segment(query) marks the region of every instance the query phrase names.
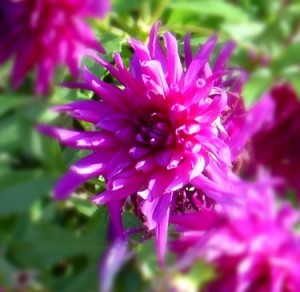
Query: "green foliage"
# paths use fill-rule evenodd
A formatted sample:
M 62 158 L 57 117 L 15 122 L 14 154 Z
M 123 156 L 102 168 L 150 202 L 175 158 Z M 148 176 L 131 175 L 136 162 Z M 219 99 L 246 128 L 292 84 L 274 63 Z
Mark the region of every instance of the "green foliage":
M 15 213 L 22 213 L 27 211 L 35 201 L 46 193 L 50 191 L 52 187 L 55 180 L 47 173 L 39 171 L 33 170 L 23 170 L 21 171 L 8 172 L 0 176 L 0 215 L 3 216 L 11 215 Z
M 200 2 L 196 0 L 190 1 L 186 1 L 179 0 L 175 1 L 171 1 L 169 6 L 173 13 L 177 13 L 179 11 L 182 13 L 187 15 L 188 17 L 192 17 L 193 13 L 201 17 L 207 16 L 205 17 L 218 17 L 225 20 L 236 22 L 245 22 L 248 18 L 248 14 L 239 7 L 227 2 L 220 0 L 203 0 Z

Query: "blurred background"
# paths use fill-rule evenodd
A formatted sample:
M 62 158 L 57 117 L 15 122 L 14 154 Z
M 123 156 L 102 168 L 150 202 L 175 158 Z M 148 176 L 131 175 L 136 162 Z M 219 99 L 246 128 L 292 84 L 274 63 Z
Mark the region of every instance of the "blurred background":
M 55 182 L 67 169 L 70 165 L 84 154 L 61 146 L 54 140 L 40 135 L 35 130 L 36 122 L 43 122 L 70 125 L 76 123 L 71 117 L 58 117 L 48 111 L 49 106 L 79 99 L 90 98 L 89 93 L 60 87 L 53 88 L 51 96 L 44 98 L 32 96 L 33 77 L 29 75 L 20 89 L 13 91 L 10 85 L 9 77 L 12 64 L 8 62 L 0 67 L 0 287 L 5 291 L 46 291 L 81 292 L 98 291 L 99 280 L 98 273 L 99 260 L 108 246 L 107 235 L 108 212 L 105 207 L 94 205 L 85 199 L 104 186 L 98 181 L 92 181 L 83 185 L 73 197 L 65 201 L 54 201 L 51 196 L 51 191 Z M 287 81 L 292 84 L 300 97 L 300 2 L 296 0 L 277 0 L 271 1 L 249 0 L 189 0 L 113 0 L 112 10 L 104 20 L 91 21 L 91 25 L 107 51 L 106 57 L 110 62 L 114 53 L 120 51 L 125 63 L 129 61 L 132 53 L 127 41 L 130 37 L 146 41 L 151 26 L 159 19 L 162 23 L 161 32 L 168 30 L 176 35 L 182 51 L 184 34 L 188 32 L 192 33 L 192 46 L 195 50 L 210 34 L 217 33 L 221 45 L 232 38 L 237 46 L 230 65 L 244 68 L 249 73 L 249 79 L 242 92 L 248 107 L 255 101 L 278 80 Z M 136 245 L 133 237 L 130 244 L 137 254 L 130 259 L 116 276 L 113 291 L 150 291 L 154 280 L 162 283 L 171 276 L 165 275 L 158 269 L 152 241 L 148 241 L 141 245 Z M 177 285 L 189 283 L 199 283 L 210 276 L 211 271 L 207 268 L 204 273 L 200 263 L 188 275 L 176 277 Z M 124 224 L 128 227 L 137 227 L 141 224 L 131 212 L 124 212 Z M 107 72 L 87 59 L 86 64 L 101 78 L 107 78 Z M 68 73 L 61 69 L 56 76 L 56 82 L 69 79 Z

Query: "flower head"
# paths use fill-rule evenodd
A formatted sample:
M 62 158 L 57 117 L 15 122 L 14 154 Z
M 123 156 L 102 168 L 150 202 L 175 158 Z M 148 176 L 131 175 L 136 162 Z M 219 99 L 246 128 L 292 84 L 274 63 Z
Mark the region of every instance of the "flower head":
M 54 71 L 58 65 L 67 65 L 73 75 L 78 75 L 79 62 L 86 48 L 95 49 L 101 52 L 105 51 L 97 41 L 91 29 L 87 23 L 87 18 L 101 18 L 110 10 L 110 0 L 104 0 L 100 1 L 94 0 L 83 1 L 75 0 L 21 0 L 17 1 L 9 0 L 2 0 L 0 8 L 0 30 L 1 34 L 0 53 L 0 63 L 7 61 L 10 57 L 14 57 L 14 64 L 12 72 L 12 83 L 14 87 L 18 87 L 22 82 L 27 73 L 33 69 L 36 73 L 36 81 L 35 90 L 37 94 L 46 94 L 53 78 Z
M 299 135 L 300 129 L 300 102 L 295 91 L 290 84 L 285 83 L 274 86 L 262 99 L 260 103 L 269 104 L 268 108 L 271 108 L 269 120 L 264 122 L 264 126 L 254 136 L 252 142 L 254 159 L 257 164 L 261 164 L 268 168 L 275 175 L 281 177 L 285 180 L 287 188 L 295 189 L 300 196 L 300 183 L 299 179 L 300 171 L 300 155 L 299 151 L 300 143 L 300 139 Z
M 97 130 L 90 132 L 81 132 L 40 126 L 41 131 L 56 138 L 67 146 L 92 150 L 92 154 L 78 161 L 58 183 L 55 192 L 55 197 L 59 199 L 65 198 L 79 185 L 86 180 L 101 175 L 106 179 L 106 191 L 94 197 L 93 201 L 98 204 L 110 203 L 130 198 L 149 230 L 156 230 L 159 253 L 162 254 L 166 243 L 167 229 L 170 212 L 184 211 L 185 207 L 171 208 L 179 197 L 189 196 L 193 188 L 198 189 L 194 196 L 198 205 L 202 203 L 202 193 L 214 203 L 229 204 L 234 201 L 231 165 L 243 146 L 242 129 L 244 125 L 243 117 L 245 113 L 239 93 L 241 82 L 234 74 L 234 70 L 224 68 L 233 48 L 233 43 L 229 43 L 222 49 L 213 66 L 209 64 L 210 58 L 217 41 L 215 35 L 202 45 L 196 55 L 192 56 L 189 37 L 186 37 L 184 49 L 185 65 L 182 64 L 178 51 L 176 38 L 169 32 L 164 33 L 165 49 L 160 43 L 158 35 L 159 23 L 152 28 L 148 45 L 133 39 L 129 42 L 135 51 L 128 71 L 118 53 L 114 57 L 115 67 L 97 56 L 93 57 L 116 78 L 121 86 L 116 86 L 102 81 L 86 69 L 82 71 L 83 79 L 82 88 L 93 90 L 99 97 L 99 101 L 82 101 L 56 107 L 57 111 L 66 113 L 78 119 L 93 123 Z
M 295 213 L 289 206 L 284 206 L 274 218 L 264 215 L 258 218 L 257 214 L 249 214 L 233 221 L 216 232 L 215 236 L 210 239 L 205 247 L 209 261 L 216 265 L 218 275 L 216 280 L 208 285 L 207 291 L 224 291 L 224 286 L 229 291 L 297 291 L 300 283 L 299 271 L 300 265 L 300 237 L 292 232 L 292 227 L 290 223 L 294 221 Z
M 299 271 L 300 265 L 300 237 L 292 230 L 299 219 L 299 213 L 289 205 L 284 205 L 278 209 L 275 205 L 274 195 L 271 188 L 264 183 L 259 185 L 255 184 L 243 190 L 247 193 L 247 203 L 245 208 L 241 208 L 230 218 L 212 211 L 202 215 L 205 220 L 200 224 L 192 226 L 190 222 L 183 217 L 177 220 L 178 228 L 182 235 L 172 243 L 173 250 L 182 255 L 181 261 L 190 264 L 197 258 L 201 257 L 216 267 L 216 278 L 206 286 L 205 291 L 239 291 L 243 292 L 250 291 L 297 291 L 300 283 Z M 195 220 L 197 214 L 193 214 Z

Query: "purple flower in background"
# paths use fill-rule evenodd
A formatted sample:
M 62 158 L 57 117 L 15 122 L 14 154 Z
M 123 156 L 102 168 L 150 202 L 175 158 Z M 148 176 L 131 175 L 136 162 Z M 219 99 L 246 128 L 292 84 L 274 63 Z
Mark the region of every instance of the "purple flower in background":
M 271 106 L 267 108 L 271 108 L 269 118 L 253 138 L 252 145 L 255 163 L 259 165 L 263 165 L 269 169 L 274 175 L 281 177 L 286 180 L 286 187 L 289 188 L 295 189 L 300 196 L 300 182 L 299 178 L 300 174 L 300 134 L 300 102 L 295 91 L 290 84 L 285 83 L 274 86 L 262 99 L 258 104 L 258 107 L 262 103 L 263 110 L 266 111 L 266 102 Z
M 215 281 L 209 284 L 206 291 L 285 291 L 294 292 L 298 291 L 300 283 L 299 268 L 300 270 L 300 239 L 298 235 L 293 234 L 291 223 L 294 223 L 296 213 L 289 206 L 285 206 L 273 217 L 269 217 L 264 214 L 260 216 L 251 213 L 246 216 L 233 221 L 216 232 L 214 236 L 210 239 L 205 247 L 209 261 L 216 265 L 218 275 Z
M 35 92 L 38 94 L 47 94 L 57 66 L 62 65 L 66 65 L 73 75 L 77 76 L 79 67 L 80 60 L 87 48 L 103 52 L 104 50 L 97 40 L 91 28 L 87 22 L 87 18 L 102 18 L 110 9 L 110 0 L 89 0 L 85 1 L 73 0 L 2 0 L 0 7 L 0 30 L 1 34 L 0 51 L 0 64 L 12 57 L 14 58 L 14 65 L 12 71 L 12 84 L 14 88 L 18 87 L 22 82 L 29 71 L 34 70 L 36 75 Z
M 243 191 L 247 196 L 247 205 L 243 208 L 238 209 L 234 216 L 230 218 L 215 214 L 206 214 L 207 222 L 202 222 L 201 226 L 192 225 L 188 221 L 178 220 L 179 226 L 179 231 L 183 231 L 180 237 L 172 243 L 173 250 L 182 255 L 181 261 L 190 264 L 197 258 L 201 257 L 216 267 L 216 278 L 206 286 L 204 290 L 217 292 L 224 291 L 256 292 L 265 291 L 285 291 L 294 292 L 298 291 L 300 283 L 299 271 L 300 267 L 300 237 L 292 231 L 299 218 L 299 213 L 289 205 L 284 205 L 277 209 L 272 190 L 263 180 L 259 185 L 255 185 Z
M 85 68 L 82 73 L 83 83 L 74 85 L 96 92 L 99 101 L 80 101 L 56 107 L 56 111 L 66 113 L 80 120 L 86 121 L 95 125 L 95 131 L 83 132 L 40 126 L 40 131 L 57 139 L 66 145 L 72 147 L 91 150 L 92 154 L 78 161 L 58 183 L 55 189 L 55 198 L 64 199 L 81 184 L 88 179 L 102 175 L 106 181 L 106 191 L 94 197 L 93 201 L 98 204 L 109 203 L 111 208 L 116 203 L 130 197 L 136 212 L 143 220 L 149 230 L 156 230 L 158 254 L 162 260 L 166 244 L 168 223 L 170 214 L 187 211 L 193 206 L 198 210 L 202 204 L 209 202 L 227 205 L 238 199 L 234 194 L 234 176 L 231 170 L 232 164 L 244 145 L 245 111 L 239 93 L 243 80 L 236 77 L 236 69 L 226 69 L 225 66 L 234 46 L 230 41 L 219 53 L 213 66 L 208 63 L 217 41 L 214 36 L 202 45 L 193 58 L 191 50 L 189 36 L 185 37 L 184 52 L 185 63 L 182 64 L 178 51 L 176 38 L 168 31 L 163 36 L 165 48 L 160 44 L 158 35 L 159 23 L 152 28 L 148 45 L 133 39 L 129 42 L 135 51 L 128 71 L 118 53 L 114 57 L 115 67 L 97 56 L 93 57 L 114 76 L 121 86 L 116 86 L 102 81 Z

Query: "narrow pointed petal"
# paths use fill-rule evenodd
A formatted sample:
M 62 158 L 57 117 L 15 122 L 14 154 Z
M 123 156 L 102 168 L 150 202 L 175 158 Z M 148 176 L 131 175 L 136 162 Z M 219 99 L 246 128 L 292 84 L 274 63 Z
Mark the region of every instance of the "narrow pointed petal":
M 163 194 L 159 197 L 158 197 L 152 201 L 145 200 L 142 207 L 142 211 L 145 216 L 146 216 L 147 220 L 147 225 L 149 230 L 156 228 L 160 222 L 164 219 L 168 211 L 169 205 L 172 199 L 172 192 L 171 192 Z
M 216 44 L 217 40 L 216 36 L 212 36 L 205 44 L 203 44 L 193 60 L 190 65 L 185 76 L 185 84 L 188 84 L 196 79 L 197 75 L 199 72 L 200 68 L 202 68 L 205 63 L 209 61 L 210 56 Z
M 157 224 L 156 231 L 156 246 L 158 257 L 158 261 L 162 267 L 165 263 L 165 257 L 167 246 L 168 233 L 169 217 L 170 209 L 168 208 L 164 216 L 161 221 Z
M 111 224 L 109 226 L 109 239 L 110 241 L 119 240 L 117 239 L 126 241 L 126 236 L 122 221 L 122 202 L 120 201 L 115 201 L 107 204 L 110 215 L 110 220 Z
M 100 261 L 99 268 L 99 291 L 104 292 L 111 292 L 114 281 L 117 274 L 122 267 L 131 256 L 128 245 L 128 239 L 123 239 L 117 238 L 112 242 L 110 243 L 108 248 L 105 252 Z
M 190 39 L 191 37 L 189 33 L 187 33 L 184 38 L 184 49 L 185 59 L 186 67 L 187 69 L 190 65 L 192 61 L 193 55 L 192 57 L 192 52 L 190 43 Z
M 104 191 L 104 192 L 100 194 L 95 196 L 92 200 L 94 203 L 99 204 L 103 204 L 123 199 L 136 193 L 141 188 L 143 183 L 145 179 L 142 174 L 138 174 L 123 178 L 117 179 L 116 179 L 112 182 L 113 186 L 112 189 Z
M 224 70 L 225 67 L 229 59 L 230 58 L 235 47 L 235 43 L 232 41 L 231 41 L 227 43 L 222 49 L 216 60 L 215 64 L 213 68 L 214 71 L 219 71 Z
M 64 112 L 73 117 L 77 119 L 95 124 L 96 124 L 100 121 L 102 116 L 104 115 L 108 115 L 112 113 L 112 109 L 106 105 L 106 104 L 95 101 L 89 100 L 91 101 L 77 101 L 69 104 L 63 105 L 59 105 L 52 107 L 52 110 L 58 112 Z
M 178 51 L 177 41 L 176 39 L 171 33 L 167 32 L 164 36 L 166 45 L 166 49 L 168 53 L 167 56 L 167 62 L 168 70 L 169 74 L 167 78 L 169 84 L 176 83 L 174 84 L 178 83 L 181 78 L 183 70 Z
M 105 154 L 97 152 L 83 158 L 73 165 L 72 165 L 70 169 L 64 176 L 60 178 L 55 187 L 54 193 L 54 197 L 59 200 L 64 199 L 71 195 L 72 192 L 84 182 L 90 179 L 101 175 L 105 172 L 107 160 L 109 160 L 111 155 L 109 152 Z
M 38 130 L 42 133 L 57 139 L 60 142 L 67 146 L 74 148 L 89 150 L 95 150 L 103 147 L 108 148 L 112 148 L 117 146 L 118 144 L 115 139 L 109 135 L 101 132 L 82 132 L 74 131 L 63 129 L 51 127 L 44 125 L 38 125 Z

